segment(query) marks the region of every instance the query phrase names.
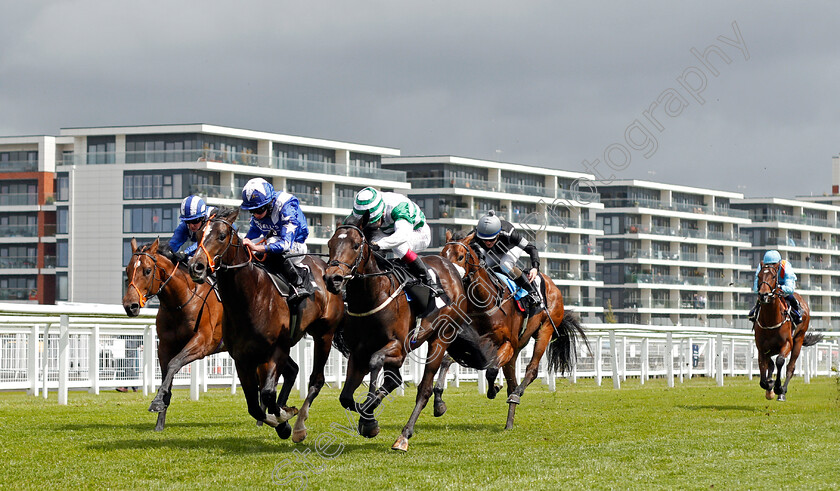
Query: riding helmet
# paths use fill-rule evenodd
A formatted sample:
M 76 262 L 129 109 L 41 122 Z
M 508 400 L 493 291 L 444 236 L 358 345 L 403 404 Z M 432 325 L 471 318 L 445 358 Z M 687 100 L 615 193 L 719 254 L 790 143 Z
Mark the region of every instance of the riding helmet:
M 263 178 L 253 178 L 246 183 L 242 191 L 242 203 L 239 207 L 245 210 L 252 210 L 260 208 L 273 201 L 277 194 L 273 186 Z
M 771 250 L 766 252 L 763 259 L 763 264 L 773 264 L 778 263 L 782 260 L 780 253 L 776 250 Z
M 205 217 L 207 208 L 203 199 L 194 195 L 190 195 L 183 200 L 180 207 L 180 221 L 185 222 Z
M 385 205 L 380 192 L 372 187 L 365 187 L 357 193 L 354 200 L 353 211 L 354 215 L 362 216 L 366 211 L 370 212 L 369 223 L 377 222 L 383 215 L 385 209 Z
M 492 209 L 488 214 L 480 218 L 476 228 L 476 235 L 479 239 L 486 240 L 491 240 L 496 238 L 500 232 L 502 227 L 500 219 L 496 216 L 494 211 Z

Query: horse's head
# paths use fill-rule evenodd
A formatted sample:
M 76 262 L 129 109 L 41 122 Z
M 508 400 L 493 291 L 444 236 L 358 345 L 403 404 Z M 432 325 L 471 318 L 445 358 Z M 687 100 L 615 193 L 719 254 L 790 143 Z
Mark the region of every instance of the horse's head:
M 143 307 L 148 299 L 156 295 L 163 288 L 167 265 L 171 266 L 168 260 L 158 255 L 159 238 L 151 243 L 138 247 L 135 239 L 131 240 L 132 255 L 126 267 L 126 274 L 128 285 L 123 300 L 124 309 L 129 317 L 136 317 L 139 313 L 139 309 Z M 167 263 L 159 265 L 158 258 Z
M 469 245 L 474 237 L 474 232 L 467 235 L 460 233 L 453 234 L 450 230 L 446 230 L 446 242 L 439 254 L 449 260 L 458 271 L 461 277 L 463 278 L 479 267 L 479 260 L 475 252 Z
M 203 283 L 206 279 L 207 275 L 213 272 L 221 265 L 230 265 L 233 261 L 241 244 L 239 237 L 233 225 L 238 216 L 239 208 L 233 209 L 220 209 L 217 213 L 206 220 L 201 230 L 199 238 L 199 248 L 188 263 L 191 277 L 196 283 Z
M 779 296 L 778 281 L 779 267 L 779 263 L 771 264 L 767 264 L 761 263 L 758 275 L 758 294 L 760 302 L 764 304 L 770 303 L 775 297 Z
M 346 286 L 347 281 L 363 268 L 370 256 L 370 247 L 363 231 L 359 225 L 363 225 L 364 219 L 358 222 L 352 221 L 338 227 L 328 243 L 329 253 L 329 259 L 328 266 L 325 271 L 324 278 L 327 288 L 331 293 L 340 294 Z

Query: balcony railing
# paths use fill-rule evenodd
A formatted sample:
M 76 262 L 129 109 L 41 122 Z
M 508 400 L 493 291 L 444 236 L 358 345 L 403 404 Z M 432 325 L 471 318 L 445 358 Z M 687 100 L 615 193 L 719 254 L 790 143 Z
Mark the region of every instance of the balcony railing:
M 0 163 L 0 172 L 36 172 L 38 169 L 38 161 L 4 161 Z
M 596 255 L 601 255 L 601 250 L 600 246 L 592 246 L 576 244 L 569 244 L 547 243 L 543 252 L 573 254 Z
M 563 298 L 565 308 L 566 307 L 600 307 L 604 304 L 600 297 L 582 297 L 570 296 Z
M 36 193 L 7 193 L 3 194 L 0 194 L 0 206 L 17 206 L 38 205 L 38 197 Z
M 310 237 L 319 238 L 324 238 L 328 239 L 332 237 L 333 233 L 333 227 L 317 225 L 313 226 L 309 226 Z
M 742 210 L 736 210 L 729 208 L 721 208 L 715 209 L 706 205 L 700 205 L 680 203 L 666 203 L 660 200 L 641 198 L 631 198 L 627 199 L 620 198 L 616 199 L 606 199 L 602 201 L 607 208 L 638 208 L 636 207 L 685 212 L 697 214 L 706 214 L 744 218 L 749 218 L 749 213 Z
M 38 225 L 2 225 L 0 228 L 0 237 L 20 236 L 25 237 L 38 237 Z
M 780 213 L 753 213 L 749 215 L 754 223 L 769 222 L 779 222 L 822 227 L 837 228 L 839 226 L 835 221 L 821 218 L 811 217 L 803 215 L 796 216 Z
M 503 182 L 501 184 L 501 191 L 507 193 L 533 196 L 554 197 L 552 191 L 544 186 L 526 185 L 513 183 Z
M 0 288 L 0 300 L 37 300 L 37 289 L 21 288 Z
M 480 179 L 456 178 L 438 178 L 416 178 L 408 179 L 414 189 L 443 188 L 461 188 L 485 191 L 527 195 L 553 199 L 558 198 L 587 203 L 600 202 L 600 194 L 586 191 L 576 191 L 561 189 L 553 190 L 547 187 L 509 183 L 501 183 Z

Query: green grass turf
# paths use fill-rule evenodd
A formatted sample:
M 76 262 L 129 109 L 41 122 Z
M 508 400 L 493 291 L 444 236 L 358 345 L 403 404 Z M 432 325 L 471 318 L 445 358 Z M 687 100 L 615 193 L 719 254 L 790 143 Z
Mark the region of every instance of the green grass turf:
M 257 427 L 246 413 L 243 394 L 230 395 L 229 389 L 213 389 L 192 403 L 186 390 L 175 391 L 165 432 L 153 432 L 155 416 L 146 411 L 151 395 L 109 392 L 97 396 L 71 391 L 69 406 L 57 406 L 54 392 L 48 401 L 18 393 L 0 393 L 0 486 L 14 488 L 295 488 L 305 485 L 307 489 L 589 489 L 756 488 L 840 489 L 840 385 L 836 378 L 816 378 L 807 386 L 799 376 L 790 385 L 788 402 L 766 401 L 756 379 L 728 378 L 725 387 L 717 387 L 712 379 L 694 379 L 669 390 L 661 378 L 642 385 L 631 378 L 615 391 L 609 379 L 599 388 L 589 379 L 573 385 L 561 379 L 554 394 L 538 381 L 524 394 L 513 431 L 503 431 L 507 408 L 502 394 L 494 401 L 478 394 L 475 383 L 449 387 L 444 395 L 450 410 L 441 418 L 432 418 L 431 403 L 423 412 L 407 454 L 389 450 L 413 408 L 414 387 L 384 403 L 380 413 L 381 435 L 371 440 L 346 434 L 330 425 L 348 424 L 334 388 L 323 390 L 309 417 L 309 437 L 301 445 L 279 439 L 270 427 Z M 300 404 L 296 393 L 289 403 Z

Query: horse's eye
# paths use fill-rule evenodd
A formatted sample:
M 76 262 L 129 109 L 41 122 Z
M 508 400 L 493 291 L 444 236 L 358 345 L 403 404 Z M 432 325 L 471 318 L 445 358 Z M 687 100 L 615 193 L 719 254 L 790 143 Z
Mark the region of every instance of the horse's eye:
M 354 244 L 354 247 L 353 245 L 354 250 L 358 250 L 359 249 L 361 244 Z
M 151 268 L 145 268 L 144 271 L 144 276 L 145 274 L 147 276 L 151 274 Z
M 217 240 L 222 241 L 226 239 L 226 234 L 224 233 L 220 233 Z
M 458 257 L 458 261 L 462 261 L 464 260 L 464 256 L 463 255 L 459 255 Z

